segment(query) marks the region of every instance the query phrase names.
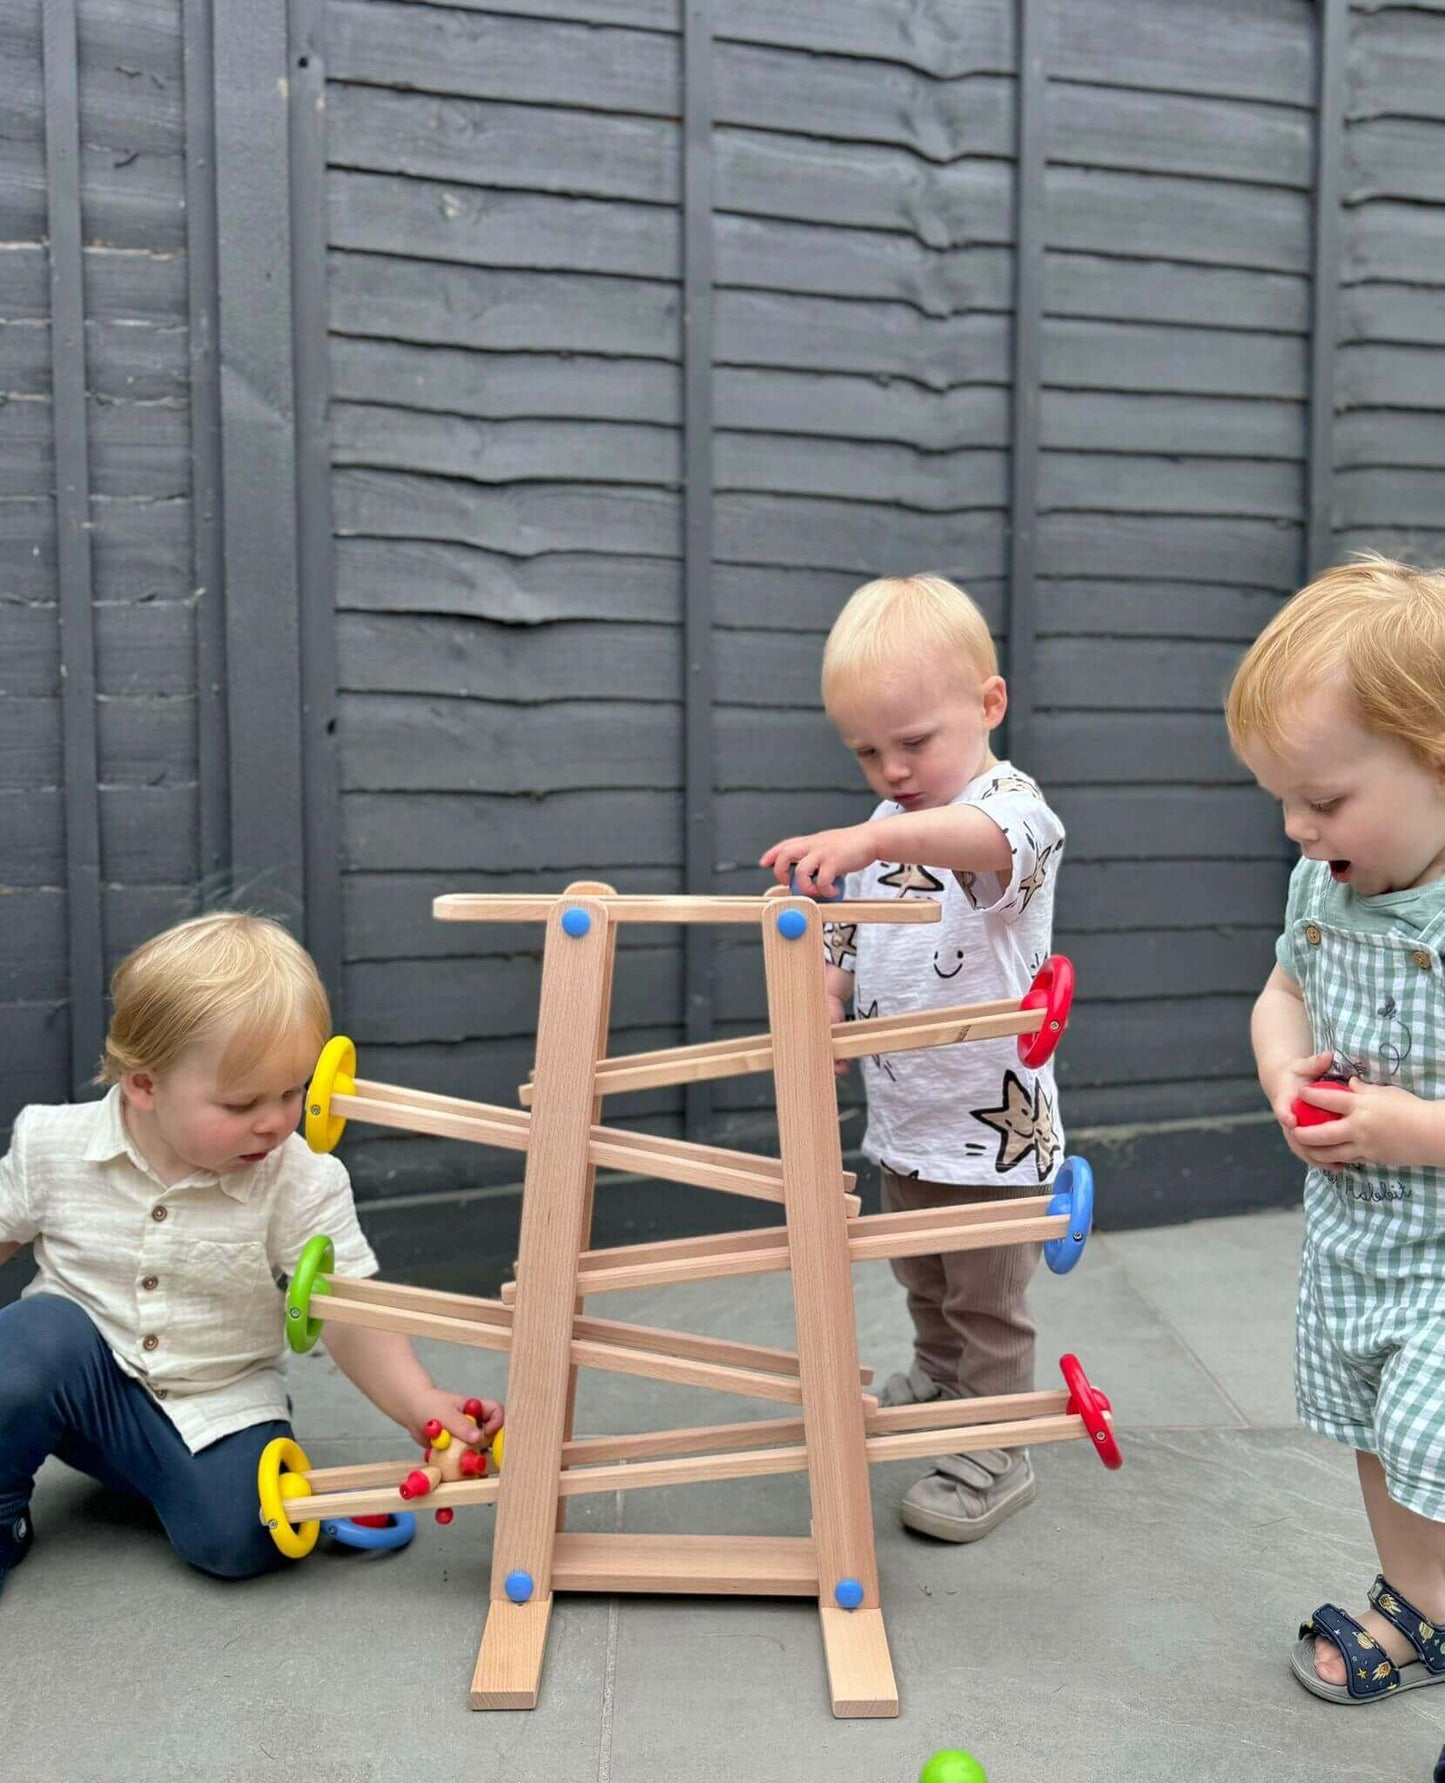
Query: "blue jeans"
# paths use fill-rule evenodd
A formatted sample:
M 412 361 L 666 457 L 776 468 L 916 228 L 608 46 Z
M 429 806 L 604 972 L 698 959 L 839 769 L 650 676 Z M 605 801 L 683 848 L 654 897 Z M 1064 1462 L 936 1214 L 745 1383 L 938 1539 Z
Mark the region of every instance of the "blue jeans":
M 220 1578 L 244 1578 L 275 1569 L 286 1562 L 259 1520 L 256 1474 L 261 1450 L 274 1437 L 292 1435 L 289 1422 L 269 1421 L 238 1431 L 192 1454 L 168 1418 L 140 1385 L 124 1374 L 89 1316 L 77 1304 L 56 1295 L 37 1294 L 0 1309 L 0 1524 L 27 1508 L 37 1469 L 52 1454 L 116 1492 L 151 1503 L 177 1553 L 188 1564 Z

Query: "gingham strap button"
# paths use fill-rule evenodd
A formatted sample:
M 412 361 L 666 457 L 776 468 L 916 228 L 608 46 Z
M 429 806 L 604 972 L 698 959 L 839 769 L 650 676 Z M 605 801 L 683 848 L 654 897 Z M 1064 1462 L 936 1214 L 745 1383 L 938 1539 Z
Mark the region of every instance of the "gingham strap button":
M 1433 961 L 1431 953 L 1424 949 L 1414 951 L 1413 960 L 1419 969 L 1426 971 L 1432 969 Z
M 1309 923 L 1305 929 L 1305 937 L 1310 946 L 1319 946 L 1321 941 L 1321 932 L 1317 924 Z

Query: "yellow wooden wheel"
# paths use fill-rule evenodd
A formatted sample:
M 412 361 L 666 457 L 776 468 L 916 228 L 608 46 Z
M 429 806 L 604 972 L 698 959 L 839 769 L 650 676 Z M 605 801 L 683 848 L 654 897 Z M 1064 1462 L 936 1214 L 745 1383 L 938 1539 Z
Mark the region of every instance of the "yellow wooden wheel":
M 278 1437 L 266 1445 L 260 1457 L 257 1480 L 261 1519 L 281 1552 L 291 1558 L 299 1559 L 310 1553 L 320 1534 L 320 1520 L 310 1520 L 294 1526 L 284 1513 L 285 1500 L 311 1496 L 311 1486 L 303 1476 L 310 1468 L 310 1462 L 299 1445 L 292 1438 Z
M 497 1430 L 490 1445 L 490 1453 L 493 1464 L 499 1472 L 503 1466 L 505 1443 L 505 1428 Z
M 312 1150 L 319 1153 L 331 1153 L 340 1141 L 346 1125 L 345 1117 L 332 1114 L 331 1107 L 332 1093 L 355 1094 L 356 1048 L 353 1042 L 345 1035 L 335 1035 L 328 1041 L 322 1051 L 307 1091 L 304 1131 L 306 1140 Z

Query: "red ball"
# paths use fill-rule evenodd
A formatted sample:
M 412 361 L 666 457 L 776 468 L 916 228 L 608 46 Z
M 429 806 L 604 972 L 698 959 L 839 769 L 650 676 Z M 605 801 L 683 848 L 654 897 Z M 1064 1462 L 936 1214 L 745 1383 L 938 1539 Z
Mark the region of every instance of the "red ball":
M 451 1507 L 441 1507 L 435 1511 L 435 1519 L 438 1524 L 447 1525 L 453 1521 L 455 1513 Z
M 1340 1113 L 1317 1106 L 1297 1097 L 1290 1106 L 1297 1122 L 1301 1127 L 1312 1127 L 1328 1123 L 1343 1118 Z M 1316 1079 L 1313 1087 L 1349 1090 L 1348 1081 L 1335 1077 L 1326 1076 Z
M 483 1418 L 483 1405 L 480 1399 L 473 1397 L 465 1400 L 462 1408 L 465 1415 L 480 1426 Z

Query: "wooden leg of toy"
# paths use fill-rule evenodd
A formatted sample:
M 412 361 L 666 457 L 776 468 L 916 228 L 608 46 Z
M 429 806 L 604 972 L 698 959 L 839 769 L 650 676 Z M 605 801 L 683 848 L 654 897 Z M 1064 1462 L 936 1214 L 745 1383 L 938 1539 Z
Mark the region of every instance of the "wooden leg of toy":
M 551 1594 L 521 1604 L 492 1601 L 469 1697 L 470 1707 L 475 1710 L 518 1710 L 535 1708 L 538 1696 L 538 1686 L 553 1601 Z
M 881 1608 L 864 1606 L 851 1611 L 820 1604 L 821 1625 L 833 1712 L 840 1718 L 893 1718 L 899 1715 L 899 1700 Z
M 812 899 L 788 899 L 764 916 L 762 928 L 803 1406 L 822 1626 L 833 1712 L 840 1717 L 896 1717 L 899 1699 L 880 1608 L 858 1363 L 848 1230 L 838 1188 L 842 1165 L 819 911 Z
M 519 1251 L 525 1282 L 515 1307 L 508 1389 L 507 1461 L 500 1477 L 490 1606 L 470 1695 L 474 1708 L 522 1708 L 536 1705 L 552 1596 L 551 1569 L 567 1408 L 571 1333 L 576 1301 L 578 1256 L 585 1243 L 589 1183 L 588 1140 L 594 1114 L 598 1024 L 609 984 L 613 942 L 606 907 L 595 898 L 561 898 L 547 923 L 537 1038 L 536 1094 L 524 1182 Z
M 593 1053 L 594 1063 L 606 1055 L 610 1029 L 610 1005 L 616 953 L 616 929 L 609 923 L 605 974 L 597 1023 L 596 1042 Z M 596 1162 L 589 1164 L 586 1174 L 585 1204 L 581 1228 L 581 1248 L 590 1248 L 595 1194 Z M 569 1369 L 564 1422 L 564 1441 L 570 1440 L 574 1433 L 579 1371 L 575 1364 Z M 567 896 L 616 897 L 615 889 L 606 883 L 582 881 L 569 886 Z M 594 1077 L 594 1093 L 591 1110 L 591 1120 L 594 1125 L 601 1119 L 603 1096 L 596 1090 Z M 565 1500 L 558 1498 L 556 1527 L 559 1532 L 566 1527 L 567 1508 Z M 585 1305 L 584 1298 L 580 1293 L 575 1300 L 575 1315 L 582 1315 Z

